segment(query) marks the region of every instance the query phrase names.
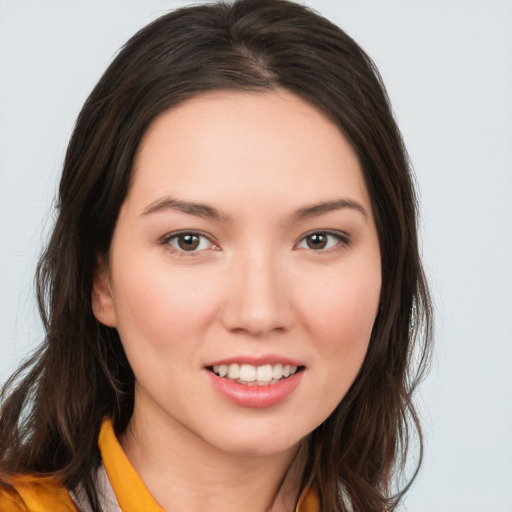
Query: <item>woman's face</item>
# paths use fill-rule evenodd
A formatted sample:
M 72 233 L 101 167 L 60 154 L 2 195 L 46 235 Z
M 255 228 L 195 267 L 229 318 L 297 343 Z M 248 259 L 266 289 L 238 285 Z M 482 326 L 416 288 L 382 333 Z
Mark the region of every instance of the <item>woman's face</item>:
M 112 241 L 109 262 L 98 269 L 93 292 L 93 308 L 99 321 L 117 328 L 137 381 L 134 413 L 149 420 L 145 424 L 159 424 L 191 434 L 213 448 L 234 454 L 271 454 L 289 449 L 326 419 L 348 391 L 363 362 L 378 309 L 381 284 L 381 266 L 378 239 L 370 202 L 358 160 L 343 134 L 322 113 L 286 90 L 264 93 L 216 92 L 189 100 L 159 116 L 146 132 L 136 156 L 132 185 L 121 210 Z

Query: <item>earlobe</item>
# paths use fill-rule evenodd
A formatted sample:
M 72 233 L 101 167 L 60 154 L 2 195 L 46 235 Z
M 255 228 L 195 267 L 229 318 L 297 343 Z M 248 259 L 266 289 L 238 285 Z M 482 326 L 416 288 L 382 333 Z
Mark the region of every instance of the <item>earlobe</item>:
M 93 313 L 97 320 L 103 324 L 110 327 L 117 327 L 117 317 L 114 304 L 111 283 L 110 271 L 107 258 L 105 257 L 98 257 L 94 274 L 91 295 L 91 304 Z

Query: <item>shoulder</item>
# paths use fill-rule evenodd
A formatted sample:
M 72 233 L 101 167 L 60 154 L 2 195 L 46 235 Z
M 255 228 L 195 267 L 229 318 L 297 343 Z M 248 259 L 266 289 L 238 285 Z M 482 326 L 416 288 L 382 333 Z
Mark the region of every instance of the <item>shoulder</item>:
M 66 488 L 56 479 L 52 477 L 32 475 L 28 475 L 0 476 L 0 512 L 77 512 L 77 509 Z

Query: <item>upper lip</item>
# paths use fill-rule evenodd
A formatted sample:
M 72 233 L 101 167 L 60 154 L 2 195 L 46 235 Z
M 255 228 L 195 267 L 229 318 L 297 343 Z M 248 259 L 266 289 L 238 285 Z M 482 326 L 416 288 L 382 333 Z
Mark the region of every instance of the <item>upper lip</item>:
M 250 355 L 245 355 L 233 356 L 213 361 L 205 365 L 207 367 L 222 365 L 237 364 L 248 364 L 254 366 L 274 365 L 278 364 L 294 366 L 300 367 L 305 365 L 303 362 L 287 357 L 274 354 L 269 354 L 267 355 L 256 356 Z

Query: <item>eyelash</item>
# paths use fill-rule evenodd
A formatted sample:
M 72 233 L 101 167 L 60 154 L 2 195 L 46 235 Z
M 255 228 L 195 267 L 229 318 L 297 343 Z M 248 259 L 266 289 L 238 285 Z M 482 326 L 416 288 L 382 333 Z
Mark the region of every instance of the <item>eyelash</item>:
M 221 250 L 210 238 L 207 234 L 197 231 L 181 231 L 168 234 L 161 241 L 162 245 L 170 247 L 172 251 L 184 256 L 194 257 L 206 249 Z M 342 232 L 326 230 L 317 230 L 306 234 L 300 239 L 298 243 L 294 245 L 294 249 L 303 249 L 318 253 L 323 252 L 330 252 L 341 248 L 350 246 L 351 241 L 349 235 Z M 303 243 L 307 244 L 308 239 L 315 236 L 320 236 L 327 237 L 326 245 L 329 245 L 329 238 L 334 239 L 334 243 L 327 247 L 323 247 L 316 249 L 309 246 L 305 247 L 300 247 Z M 177 244 L 180 237 L 187 237 L 185 236 L 196 237 L 200 239 L 197 246 L 189 250 L 184 249 L 173 243 L 174 240 Z M 202 241 L 206 240 L 209 246 L 197 249 L 201 246 Z
M 197 256 L 201 252 L 207 249 L 218 250 L 220 248 L 211 240 L 209 236 L 202 232 L 194 231 L 181 231 L 168 234 L 162 239 L 161 243 L 171 248 L 172 252 L 174 252 L 184 256 L 192 257 Z M 193 237 L 197 237 L 200 239 L 206 240 L 209 245 L 209 247 L 199 249 L 198 251 L 196 246 L 191 250 L 187 250 L 173 244 L 173 240 L 177 243 L 180 237 L 185 237 L 188 236 Z M 199 247 L 203 241 L 200 240 L 199 239 Z
M 329 252 L 334 251 L 341 248 L 350 246 L 351 240 L 349 235 L 345 233 L 336 231 L 326 230 L 317 230 L 312 232 L 311 232 L 304 235 L 295 246 L 296 247 L 301 249 L 310 250 L 314 252 Z M 314 236 L 322 236 L 327 237 L 327 244 L 329 244 L 329 238 L 335 239 L 335 243 L 328 247 L 327 248 L 323 247 L 319 249 L 314 249 L 310 247 L 300 247 L 300 244 L 305 243 L 307 244 L 307 240 Z

